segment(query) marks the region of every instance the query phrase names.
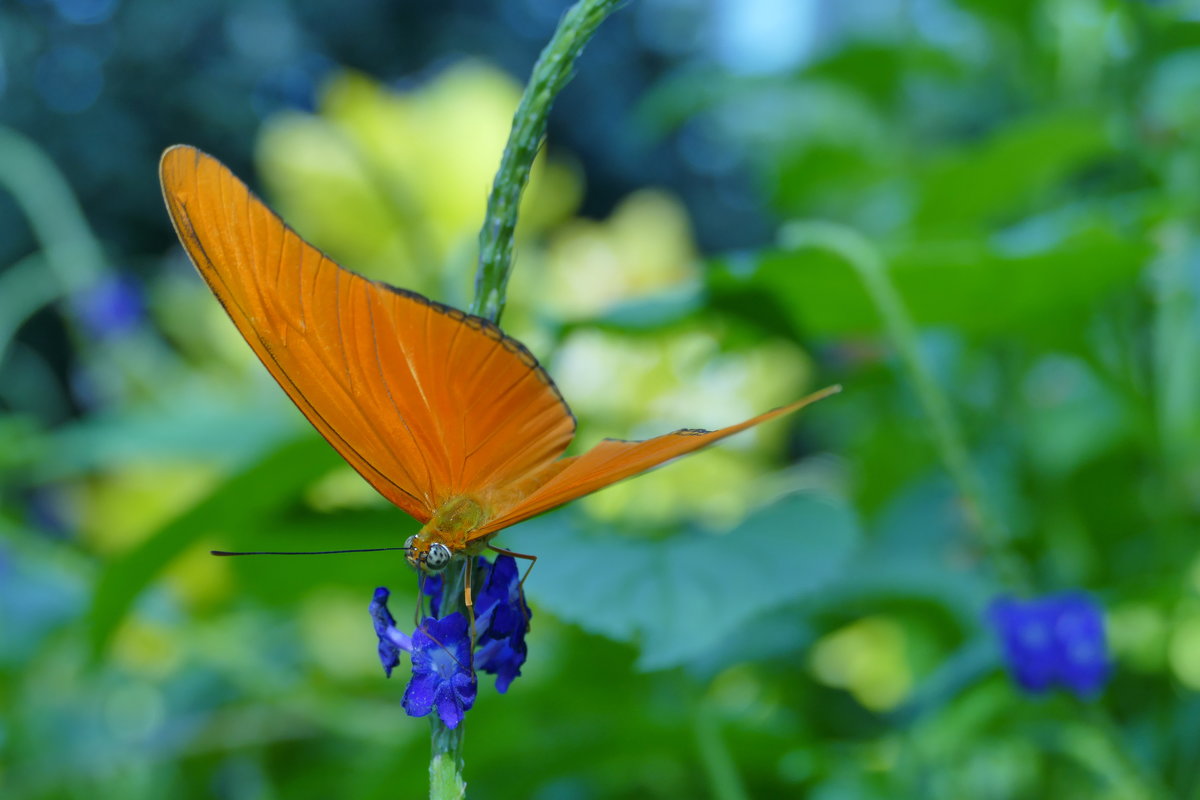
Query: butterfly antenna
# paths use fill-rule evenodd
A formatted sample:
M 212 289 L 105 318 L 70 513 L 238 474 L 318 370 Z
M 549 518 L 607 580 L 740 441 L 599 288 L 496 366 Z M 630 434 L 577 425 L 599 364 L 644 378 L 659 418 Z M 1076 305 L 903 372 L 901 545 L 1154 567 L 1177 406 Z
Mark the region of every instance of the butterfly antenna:
M 384 548 L 352 549 L 321 551 L 232 551 L 214 550 L 210 551 L 211 555 L 224 557 L 229 556 L 274 555 L 319 555 L 353 553 L 393 551 L 406 551 L 410 549 L 406 547 L 388 547 Z

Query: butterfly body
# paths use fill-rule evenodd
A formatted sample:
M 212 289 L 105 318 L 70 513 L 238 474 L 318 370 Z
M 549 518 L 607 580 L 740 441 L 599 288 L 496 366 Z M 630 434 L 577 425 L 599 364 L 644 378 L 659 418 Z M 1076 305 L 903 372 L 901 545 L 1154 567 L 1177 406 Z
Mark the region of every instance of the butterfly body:
M 310 422 L 359 474 L 387 499 L 424 525 L 407 546 L 409 563 L 425 572 L 444 568 L 456 555 L 475 556 L 503 529 L 751 427 L 789 413 L 840 389 L 831 387 L 738 424 L 714 431 L 683 429 L 643 441 L 605 440 L 581 455 L 563 456 L 575 433 L 575 418 L 550 377 L 530 352 L 491 321 L 345 270 L 294 232 L 219 161 L 189 146 L 175 146 L 164 152 L 159 170 L 165 201 L 177 233 L 194 265 L 260 360 Z
M 436 511 L 428 523 L 406 543 L 408 563 L 416 569 L 425 572 L 438 572 L 445 566 L 441 558 L 433 555 L 436 546 L 441 545 L 452 557 L 459 554 L 478 555 L 483 551 L 494 534 L 472 537 L 473 533 L 483 525 L 490 514 L 479 501 L 471 497 L 457 497 L 451 499 Z

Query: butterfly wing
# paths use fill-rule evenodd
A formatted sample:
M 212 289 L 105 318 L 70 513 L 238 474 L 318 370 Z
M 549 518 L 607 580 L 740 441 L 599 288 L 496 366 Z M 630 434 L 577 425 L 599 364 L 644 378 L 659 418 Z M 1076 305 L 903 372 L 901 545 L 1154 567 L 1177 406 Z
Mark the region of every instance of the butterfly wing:
M 576 428 L 573 416 L 550 379 L 525 348 L 488 321 L 345 270 L 293 232 L 217 160 L 193 148 L 177 145 L 164 154 L 159 171 L 168 210 L 189 256 L 248 343 L 301 411 L 338 452 L 386 498 L 423 523 L 449 498 L 516 481 L 547 466 L 564 451 Z
M 559 460 L 545 467 L 540 486 L 484 527 L 472 534 L 472 539 L 485 536 L 554 508 L 619 481 L 646 471 L 671 459 L 694 451 L 727 437 L 772 419 L 788 414 L 840 390 L 840 386 L 833 386 L 812 394 L 790 405 L 775 409 L 736 425 L 714 431 L 684 429 L 643 441 L 606 439 L 584 454 Z

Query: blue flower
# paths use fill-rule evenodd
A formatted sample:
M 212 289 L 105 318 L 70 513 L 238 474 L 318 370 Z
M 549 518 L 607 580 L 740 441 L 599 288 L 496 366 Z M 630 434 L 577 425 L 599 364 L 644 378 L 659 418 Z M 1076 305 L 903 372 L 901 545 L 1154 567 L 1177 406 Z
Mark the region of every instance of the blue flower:
M 487 573 L 475 601 L 477 629 L 481 638 L 486 635 L 506 637 L 525 630 L 528 625 L 528 610 L 525 606 L 520 588 L 519 571 L 512 556 L 500 555 L 492 566 L 484 559 L 480 559 L 481 565 Z
M 525 604 L 516 563 L 511 556 L 499 556 L 494 564 L 479 558 L 475 575 L 479 588 L 474 599 L 476 642 L 471 641 L 470 623 L 462 613 L 455 612 L 439 620 L 444 582 L 441 575 L 420 577 L 421 592 L 429 597 L 433 616 L 427 617 L 410 637 L 398 629 L 387 605 L 389 590 L 381 587 L 376 590 L 370 609 L 379 643 L 379 657 L 388 677 L 399 662 L 401 650 L 410 653 L 413 671 L 402 704 L 409 716 L 425 716 L 435 708 L 442 721 L 450 728 L 457 727 L 474 702 L 478 690 L 474 667 L 495 675 L 497 690 L 503 694 L 519 674 L 527 655 L 525 638 L 531 613 Z
M 134 328 L 140 321 L 143 314 L 143 300 L 140 288 L 136 281 L 124 276 L 107 276 L 75 297 L 72 302 L 73 310 L 89 335 L 98 339 L 120 335 Z
M 370 605 L 370 613 L 374 622 L 375 632 L 378 638 L 378 654 L 386 674 L 389 679 L 393 668 L 399 664 L 400 651 L 412 652 L 412 639 L 395 627 L 395 621 L 387 607 L 387 601 L 390 594 L 389 590 L 383 587 L 375 589 L 374 597 Z
M 476 696 L 476 679 L 471 667 L 471 646 L 468 621 L 461 613 L 456 612 L 441 620 L 427 617 L 412 638 L 412 652 L 413 676 L 406 690 L 402 703 L 407 713 L 415 717 L 425 716 L 435 707 L 443 723 L 452 729 L 460 724 L 466 711 L 472 707 Z
M 1103 687 L 1111 673 L 1104 628 L 1102 608 L 1085 592 L 1068 592 L 1025 601 L 1004 597 L 994 601 L 988 611 L 988 619 L 1000 638 L 1009 671 L 1019 686 L 1030 693 L 1042 693 L 1056 686 L 1062 686 L 1082 698 L 1094 697 Z
M 477 666 L 487 673 L 496 675 L 496 689 L 501 693 L 505 693 L 514 678 L 520 675 L 520 669 L 527 657 L 525 637 L 532 614 L 525 603 L 520 585 L 519 571 L 512 556 L 500 555 L 491 568 L 476 601 L 478 639 Z
M 422 593 L 429 598 L 430 610 L 431 616 L 436 618 L 440 617 L 440 609 L 442 597 L 444 589 L 444 578 L 443 574 L 439 573 L 438 574 L 428 575 L 423 574 L 418 577 Z

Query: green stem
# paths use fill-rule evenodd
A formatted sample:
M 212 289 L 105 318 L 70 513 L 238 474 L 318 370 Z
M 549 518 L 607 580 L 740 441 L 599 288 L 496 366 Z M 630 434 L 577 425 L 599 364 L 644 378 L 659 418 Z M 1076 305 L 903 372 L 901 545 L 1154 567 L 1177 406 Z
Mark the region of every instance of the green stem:
M 432 753 L 429 770 L 430 780 L 430 800 L 462 800 L 465 796 L 466 785 L 463 775 L 464 763 L 462 750 L 465 722 L 461 722 L 457 728 L 451 729 L 444 725 L 435 712 L 431 717 L 431 737 Z
M 49 274 L 43 254 L 39 251 L 27 256 L 0 273 L 0 365 L 4 362 L 10 344 L 23 324 L 41 308 L 62 296 L 63 291 Z
M 788 249 L 819 248 L 839 255 L 859 276 L 907 370 L 922 407 L 930 422 L 936 447 L 966 504 L 971 527 L 1005 584 L 1025 592 L 1031 587 L 1024 566 L 1007 548 L 1008 536 L 1003 525 L 991 509 L 983 489 L 983 483 L 969 456 L 959 424 L 945 395 L 935 380 L 919 348 L 916 329 L 889 275 L 882 257 L 876 248 L 857 231 L 840 224 L 821 221 L 798 221 L 787 224 L 780 234 L 780 243 Z
M 35 237 L 46 256 L 49 269 L 66 292 L 72 292 L 87 288 L 104 274 L 106 262 L 103 253 L 84 216 L 69 185 L 55 164 L 33 141 L 9 128 L 0 125 L 0 186 L 10 192 L 27 219 Z
M 463 746 L 465 719 L 453 730 L 444 724 L 435 710 L 430 716 L 431 731 L 430 800 L 461 800 L 465 797 L 466 783 L 463 775 L 464 767 Z M 466 613 L 464 602 L 464 578 L 463 559 L 454 559 L 445 571 L 440 610 L 441 618 L 457 612 Z M 469 565 L 474 559 L 467 559 Z
M 103 276 L 107 268 L 103 251 L 88 223 L 70 186 L 56 165 L 35 142 L 8 127 L 0 126 L 0 188 L 9 192 L 23 213 L 44 257 L 44 267 L 57 287 L 53 289 L 41 278 L 22 300 L 27 304 L 22 310 L 26 314 L 37 309 L 29 303 L 44 303 L 88 289 Z M 73 331 L 81 349 L 91 346 L 88 337 L 77 331 Z M 24 265 L 23 270 L 35 269 L 36 261 Z
M 528 181 L 532 165 L 545 135 L 548 116 L 555 98 L 571 79 L 576 60 L 601 23 L 618 7 L 623 0 L 580 0 L 566 12 L 552 38 L 539 56 L 514 117 L 510 135 L 488 199 L 486 215 L 479 237 L 479 257 L 476 279 L 476 293 L 470 312 L 497 322 L 504 308 L 506 287 L 511 269 L 513 242 L 522 192 Z
M 503 310 L 521 197 L 546 131 L 548 115 L 554 100 L 571 78 L 576 60 L 601 23 L 623 0 L 579 0 L 564 16 L 550 41 L 539 56 L 516 112 L 508 141 L 488 199 L 485 220 L 479 235 L 479 258 L 476 281 L 476 294 L 470 312 L 497 322 Z M 452 731 L 434 713 L 431 718 L 430 800 L 460 800 L 465 797 L 463 742 L 465 721 Z M 447 568 L 441 608 L 443 617 L 458 611 L 465 612 L 462 562 L 456 560 Z M 467 568 L 473 567 L 473 559 L 467 559 Z
M 1128 746 L 1122 739 L 1119 728 L 1107 712 L 1093 703 L 1080 703 L 1080 715 L 1097 735 L 1095 742 L 1095 758 L 1081 760 L 1093 762 L 1088 765 L 1108 778 L 1117 790 L 1115 796 L 1127 797 L 1131 800 L 1166 800 L 1173 795 L 1150 770 L 1132 755 Z
M 748 800 L 748 795 L 739 776 L 736 763 L 721 734 L 718 716 L 709 699 L 704 698 L 699 701 L 694 720 L 694 732 L 701 757 L 701 762 L 708 778 L 713 797 L 719 800 Z
M 935 441 L 941 457 L 972 512 L 973 528 L 1006 585 L 1027 592 L 1031 587 L 1024 564 L 1007 549 L 1007 534 L 999 519 L 993 515 L 982 489 L 982 481 L 970 460 L 958 422 L 945 395 L 935 381 L 918 347 L 916 330 L 876 248 L 856 231 L 840 224 L 820 221 L 798 221 L 788 224 L 780 233 L 780 243 L 789 249 L 820 248 L 837 254 L 855 270 L 877 310 L 908 371 L 922 406 L 933 427 Z M 1101 707 L 1090 705 L 1085 713 L 1112 773 L 1130 790 L 1124 796 L 1147 800 L 1161 800 L 1168 796 L 1157 780 L 1129 754 L 1110 715 Z
M 1159 238 L 1163 243 L 1156 267 L 1154 334 L 1154 359 L 1156 416 L 1160 449 L 1173 505 L 1187 493 L 1185 475 L 1187 470 L 1197 391 L 1200 381 L 1196 365 L 1198 354 L 1194 323 L 1196 300 L 1190 285 L 1190 258 L 1195 248 L 1186 223 L 1174 221 L 1160 227 Z

